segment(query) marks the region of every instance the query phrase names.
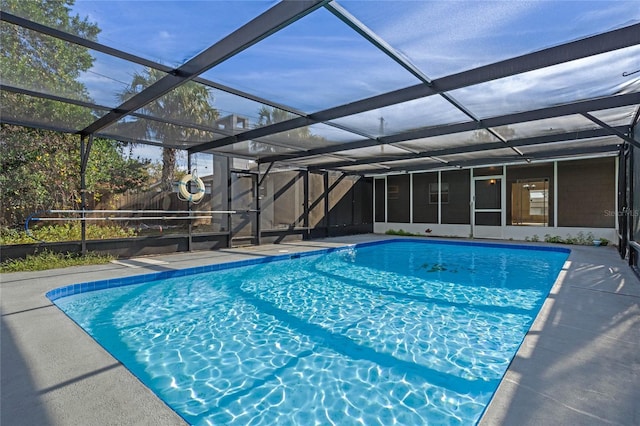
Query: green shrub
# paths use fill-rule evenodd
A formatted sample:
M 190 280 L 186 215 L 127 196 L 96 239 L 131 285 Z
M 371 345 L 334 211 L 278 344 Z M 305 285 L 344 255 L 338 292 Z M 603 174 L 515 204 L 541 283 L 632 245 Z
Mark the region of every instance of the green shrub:
M 546 234 L 544 238 L 544 241 L 548 243 L 564 243 L 564 240 L 559 236 L 551 236 L 550 234 Z
M 571 234 L 567 234 L 566 240 L 559 236 L 552 236 L 549 234 L 545 234 L 544 241 L 548 243 L 556 243 L 576 245 L 593 245 L 594 240 L 596 240 L 595 236 L 590 232 L 585 235 L 581 232 L 577 233 L 576 237 L 572 237 Z M 602 246 L 606 246 L 610 241 L 605 238 L 599 238 Z
M 585 236 L 583 232 L 578 232 L 578 233 L 575 239 L 575 244 L 582 245 L 593 245 L 594 235 L 590 232 Z
M 29 255 L 24 259 L 17 259 L 5 261 L 0 264 L 0 272 L 14 272 L 35 271 L 59 268 L 71 266 L 102 264 L 107 263 L 116 258 L 110 255 L 101 255 L 89 252 L 84 256 L 68 253 L 64 254 L 60 253 L 56 253 L 46 250 L 33 255 Z
M 400 229 L 397 231 L 392 229 L 385 231 L 385 234 L 389 235 L 406 236 L 418 236 L 418 234 L 414 234 L 403 230 L 404 229 Z
M 411 236 L 424 237 L 425 235 L 418 234 L 409 232 L 402 229 L 397 230 L 390 229 L 385 232 L 385 234 L 389 235 L 406 236 Z

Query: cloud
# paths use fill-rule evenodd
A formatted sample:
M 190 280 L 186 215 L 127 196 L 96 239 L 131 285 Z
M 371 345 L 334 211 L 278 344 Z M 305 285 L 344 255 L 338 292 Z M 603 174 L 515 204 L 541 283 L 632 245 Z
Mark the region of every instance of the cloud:
M 623 72 L 637 66 L 637 59 L 640 54 L 640 45 L 589 57 L 550 67 L 457 90 L 452 92 L 453 96 L 482 118 L 573 102 L 626 92 L 639 90 L 640 80 L 622 76 Z
M 114 107 L 120 104 L 119 94 L 123 92 L 130 83 L 135 72 L 141 72 L 143 68 L 139 65 L 97 52 L 91 52 L 95 59 L 92 68 L 87 72 L 82 73 L 78 80 L 86 86 L 93 100 L 100 105 Z
M 603 7 L 589 10 L 575 17 L 578 22 L 590 25 L 602 25 L 603 22 L 616 23 L 622 23 L 627 22 L 630 20 L 636 20 L 640 19 L 640 6 L 638 2 L 634 0 L 635 1 L 610 1 L 606 3 L 606 7 Z M 618 26 L 612 24 L 610 28 L 601 28 L 601 30 L 610 29 Z
M 419 67 L 429 77 L 436 78 L 580 38 L 609 30 L 633 19 L 640 19 L 639 2 L 619 1 L 600 2 L 590 1 L 487 1 L 375 2 L 375 7 L 371 7 L 372 2 L 353 2 L 345 0 L 345 7 Z

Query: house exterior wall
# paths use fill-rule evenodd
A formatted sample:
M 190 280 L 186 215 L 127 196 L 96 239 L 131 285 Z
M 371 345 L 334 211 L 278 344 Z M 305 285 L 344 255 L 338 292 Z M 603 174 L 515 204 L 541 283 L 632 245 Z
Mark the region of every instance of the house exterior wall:
M 616 171 L 617 157 L 588 158 L 520 165 L 485 167 L 472 169 L 408 174 L 376 178 L 374 183 L 375 191 L 374 209 L 375 213 L 374 232 L 383 233 L 392 230 L 402 230 L 413 234 L 448 237 L 477 237 L 522 240 L 529 239 L 542 241 L 547 236 L 564 238 L 590 234 L 596 237 L 616 241 L 617 236 L 616 229 Z M 479 197 L 483 196 L 482 187 L 494 184 L 484 179 L 495 177 L 500 184 L 492 188 L 498 200 L 500 220 L 493 220 L 499 226 L 485 226 L 483 211 L 475 212 L 485 204 Z M 434 196 L 439 199 L 434 205 Z

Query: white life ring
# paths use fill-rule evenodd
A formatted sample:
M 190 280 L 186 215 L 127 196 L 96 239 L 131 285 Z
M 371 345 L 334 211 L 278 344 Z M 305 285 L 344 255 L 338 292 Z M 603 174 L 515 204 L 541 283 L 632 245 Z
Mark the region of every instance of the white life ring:
M 198 177 L 191 174 L 185 174 L 181 179 L 179 183 L 179 192 L 183 199 L 187 201 L 196 203 L 200 201 L 204 197 L 205 191 L 205 185 L 203 181 Z M 188 187 L 188 182 L 193 182 L 196 186 L 196 192 L 194 193 L 189 192 Z

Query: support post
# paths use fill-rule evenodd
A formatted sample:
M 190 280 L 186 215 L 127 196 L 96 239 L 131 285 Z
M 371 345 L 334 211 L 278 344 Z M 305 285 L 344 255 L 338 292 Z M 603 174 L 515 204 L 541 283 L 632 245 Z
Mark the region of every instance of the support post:
M 227 161 L 227 210 L 231 210 L 232 204 L 232 195 L 231 164 L 231 158 L 227 157 Z M 232 218 L 231 214 L 228 214 L 227 217 L 228 241 L 228 248 L 232 248 L 232 239 L 233 235 L 232 224 Z
M 256 213 L 256 245 L 261 245 L 261 207 L 260 192 L 259 188 L 270 169 L 273 164 L 272 162 L 269 167 L 265 173 L 264 177 L 261 180 L 260 173 L 260 166 L 258 163 L 258 172 L 257 177 L 252 177 L 252 182 L 255 182 L 254 189 L 253 187 L 254 194 Z
M 192 219 L 189 219 L 188 224 L 188 242 L 187 251 L 190 252 L 192 251 L 192 223 L 193 223 Z M 187 174 L 192 172 L 191 167 L 192 169 L 191 155 L 187 152 Z M 187 209 L 189 212 L 189 216 L 191 216 L 192 204 L 190 201 L 187 201 Z M 188 190 L 191 191 L 191 181 L 187 184 L 189 185 Z
M 257 245 L 261 245 L 261 203 L 260 188 L 263 184 L 268 174 L 271 170 L 274 164 L 275 163 L 271 162 L 262 176 L 260 174 L 260 164 L 258 164 L 258 171 L 256 183 L 255 194 L 257 216 L 256 223 L 256 231 Z
M 303 176 L 303 192 L 304 190 L 303 199 L 303 226 L 305 229 L 304 238 L 305 240 L 309 239 L 309 192 L 310 194 L 309 185 L 310 180 L 309 177 L 309 171 L 304 169 Z
M 619 185 L 618 189 L 619 195 L 617 210 L 618 214 L 617 218 L 619 230 L 618 235 L 618 246 L 619 254 L 622 259 L 626 258 L 628 251 L 628 224 L 626 212 L 627 212 L 629 197 L 629 183 L 631 178 L 630 171 L 632 150 L 630 145 L 624 142 L 621 148 L 621 159 L 622 163 L 620 172 Z
M 350 226 L 354 226 L 355 224 L 355 207 L 356 199 L 355 192 L 358 181 L 356 181 L 352 183 L 349 193 L 350 191 L 351 195 L 351 215 Z
M 329 194 L 329 174 L 326 170 L 323 175 L 323 179 L 324 191 L 323 190 L 324 198 L 324 214 L 326 234 L 325 236 L 328 237 L 330 236 L 330 222 L 329 213 L 330 215 L 329 203 L 330 199 Z
M 81 253 L 84 257 L 87 253 L 86 234 L 86 221 L 85 217 L 86 203 L 86 173 L 90 151 L 93 141 L 93 134 L 91 134 L 85 145 L 85 136 L 82 134 L 80 141 L 80 181 L 81 203 L 82 216 L 81 225 Z
M 624 214 L 625 237 L 624 238 L 625 250 L 629 253 L 628 260 L 629 265 L 633 267 L 636 262 L 635 258 L 636 249 L 629 244 L 630 241 L 634 241 L 633 222 L 631 215 L 636 213 L 633 209 L 634 205 L 634 172 L 636 165 L 637 159 L 636 159 L 634 146 L 629 145 L 629 166 L 627 170 L 628 193 L 626 207 Z

